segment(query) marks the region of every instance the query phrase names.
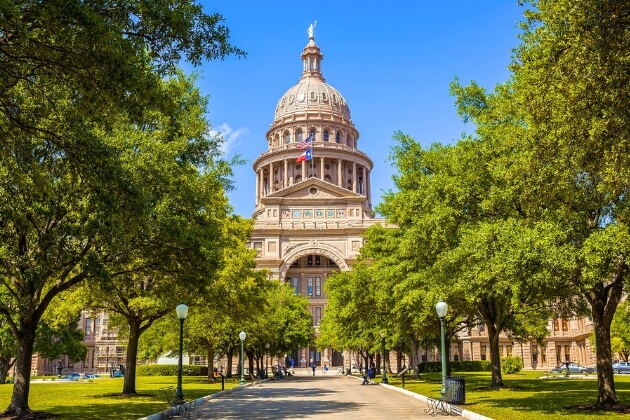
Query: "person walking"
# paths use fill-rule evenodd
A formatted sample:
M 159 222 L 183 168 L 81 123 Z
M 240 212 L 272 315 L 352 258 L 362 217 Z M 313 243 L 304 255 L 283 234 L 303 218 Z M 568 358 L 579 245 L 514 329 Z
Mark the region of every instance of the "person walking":
M 326 363 L 323 368 L 323 374 L 326 375 L 329 368 L 328 367 Z
M 312 362 L 311 366 L 312 370 L 313 376 L 315 376 L 316 366 L 315 362 Z

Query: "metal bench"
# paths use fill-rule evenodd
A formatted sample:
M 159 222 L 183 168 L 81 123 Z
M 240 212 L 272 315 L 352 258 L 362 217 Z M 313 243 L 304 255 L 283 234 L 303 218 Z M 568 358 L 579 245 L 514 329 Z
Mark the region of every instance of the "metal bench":
M 196 402 L 195 400 L 187 401 L 180 398 L 176 395 L 176 389 L 172 386 L 160 388 L 160 389 L 164 394 L 167 401 L 170 407 L 169 413 L 164 418 L 171 418 L 175 416 L 183 415 L 184 418 L 195 418 L 197 414 L 195 411 Z
M 423 411 L 434 416 L 439 414 L 447 416 L 448 415 L 461 415 L 463 410 L 450 402 L 454 400 L 461 385 L 456 383 L 447 387 L 444 395 L 438 398 L 427 398 L 427 402 L 428 408 Z

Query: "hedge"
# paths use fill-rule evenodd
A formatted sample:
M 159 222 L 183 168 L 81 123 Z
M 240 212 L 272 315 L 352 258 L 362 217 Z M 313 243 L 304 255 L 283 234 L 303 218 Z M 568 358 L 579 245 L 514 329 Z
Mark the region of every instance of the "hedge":
M 168 365 L 148 364 L 146 365 L 141 365 L 137 366 L 136 375 L 139 376 L 176 376 L 178 372 L 178 365 Z M 182 376 L 208 376 L 208 366 L 194 365 L 182 365 Z
M 491 365 L 490 361 L 486 360 L 484 361 L 448 361 L 451 371 L 470 372 L 491 371 Z M 442 367 L 440 362 L 425 362 L 418 365 L 419 373 L 440 372 Z

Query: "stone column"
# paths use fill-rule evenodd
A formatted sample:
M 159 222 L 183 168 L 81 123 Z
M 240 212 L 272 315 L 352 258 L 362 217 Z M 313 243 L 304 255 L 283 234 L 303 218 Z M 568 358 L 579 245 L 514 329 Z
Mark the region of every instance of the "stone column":
M 269 178 L 268 176 L 269 182 L 269 194 L 273 193 L 274 191 L 274 182 L 273 167 L 273 163 L 270 163 L 269 166 Z
M 356 162 L 353 162 L 352 169 L 352 191 L 356 193 L 357 191 L 357 166 Z
M 364 170 L 365 194 L 367 198 L 368 204 L 371 204 L 371 193 L 370 188 L 371 184 L 370 179 L 370 172 L 366 166 Z
M 286 159 L 284 159 L 283 178 L 284 188 L 288 187 L 288 160 Z
M 342 163 L 341 159 L 338 159 L 337 178 L 337 184 L 338 186 L 343 187 L 342 184 Z
M 258 206 L 260 199 L 260 184 L 261 180 L 260 173 L 260 168 L 257 172 L 256 170 L 256 192 L 255 190 L 256 198 L 256 206 Z
M 306 169 L 308 162 L 306 160 L 302 162 L 301 170 L 302 174 L 302 181 L 304 181 L 307 179 L 306 176 L 307 172 Z
M 324 178 L 324 172 L 325 174 L 324 167 L 324 161 L 325 161 L 324 157 L 321 157 L 320 160 L 320 178 L 323 182 Z

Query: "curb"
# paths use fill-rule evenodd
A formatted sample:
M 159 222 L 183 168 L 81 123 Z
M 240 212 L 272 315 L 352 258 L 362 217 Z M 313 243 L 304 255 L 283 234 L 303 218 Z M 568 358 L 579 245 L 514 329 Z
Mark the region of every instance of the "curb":
M 204 397 L 197 398 L 195 401 L 195 406 L 202 404 L 211 400 L 239 390 L 243 388 L 256 385 L 266 380 L 267 379 L 247 383 L 244 385 L 235 387 L 230 389 L 217 392 Z M 137 420 L 161 420 L 168 417 L 167 416 L 171 413 L 171 409 L 169 408 L 164 410 L 139 419 Z
M 428 397 L 397 387 L 388 384 L 376 383 L 380 386 L 387 389 L 404 394 L 410 397 L 424 402 L 428 404 Z M 461 412 L 461 417 L 471 420 L 493 420 L 493 419 L 474 412 L 468 410 L 462 409 Z M 362 378 L 354 376 L 349 377 L 362 380 Z

